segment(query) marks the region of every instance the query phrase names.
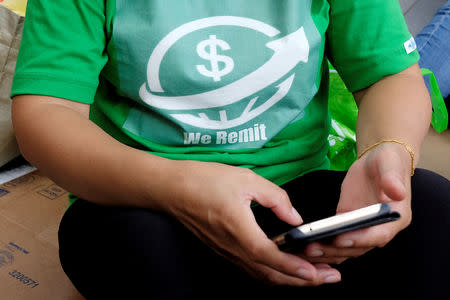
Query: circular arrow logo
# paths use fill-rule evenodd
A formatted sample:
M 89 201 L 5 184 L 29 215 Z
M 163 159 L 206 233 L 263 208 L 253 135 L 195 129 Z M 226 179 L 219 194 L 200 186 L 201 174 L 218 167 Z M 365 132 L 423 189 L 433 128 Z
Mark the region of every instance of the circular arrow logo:
M 171 32 L 158 43 L 150 57 L 147 69 L 147 83 L 142 84 L 139 93 L 141 99 L 149 106 L 159 109 L 178 111 L 169 115 L 179 121 L 196 127 L 208 129 L 226 129 L 241 125 L 258 116 L 283 99 L 289 92 L 296 74 L 291 75 L 278 84 L 276 93 L 262 104 L 255 107 L 258 96 L 250 99 L 241 115 L 233 119 L 228 119 L 226 110 L 219 110 L 218 118 L 212 118 L 204 113 L 192 113 L 191 110 L 218 108 L 238 102 L 276 83 L 287 75 L 301 62 L 308 63 L 309 53 L 309 43 L 302 26 L 296 31 L 285 36 L 268 42 L 265 46 L 273 51 L 272 57 L 255 71 L 240 79 L 218 89 L 198 94 L 183 96 L 163 96 L 155 94 L 164 92 L 159 76 L 161 64 L 166 54 L 172 46 L 183 37 L 198 30 L 216 26 L 234 26 L 243 27 L 260 32 L 270 38 L 274 38 L 280 34 L 279 30 L 265 23 L 253 19 L 229 16 L 218 16 L 198 20 L 184 24 Z M 200 57 L 205 60 L 205 64 L 195 66 L 200 74 L 217 82 L 232 71 L 234 67 L 234 62 L 232 58 L 222 54 L 230 49 L 230 45 L 216 35 L 211 34 L 208 39 L 200 41 L 195 49 Z M 185 109 L 186 113 L 179 113 Z

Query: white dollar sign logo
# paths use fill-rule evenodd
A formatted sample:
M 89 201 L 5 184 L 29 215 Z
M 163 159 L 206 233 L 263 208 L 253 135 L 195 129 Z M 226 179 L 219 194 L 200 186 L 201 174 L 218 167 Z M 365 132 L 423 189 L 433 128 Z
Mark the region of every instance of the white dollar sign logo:
M 211 70 L 209 70 L 203 65 L 197 65 L 197 70 L 203 75 L 207 77 L 212 77 L 216 82 L 221 80 L 221 76 L 222 77 L 230 73 L 234 68 L 234 61 L 230 57 L 217 54 L 217 46 L 219 46 L 222 50 L 226 51 L 231 49 L 228 43 L 222 40 L 216 38 L 216 35 L 210 35 L 209 40 L 205 40 L 201 42 L 197 45 L 197 52 L 200 57 L 207 60 L 211 61 Z M 219 68 L 219 62 L 223 62 L 226 66 L 222 69 Z M 209 52 L 205 51 L 209 47 Z

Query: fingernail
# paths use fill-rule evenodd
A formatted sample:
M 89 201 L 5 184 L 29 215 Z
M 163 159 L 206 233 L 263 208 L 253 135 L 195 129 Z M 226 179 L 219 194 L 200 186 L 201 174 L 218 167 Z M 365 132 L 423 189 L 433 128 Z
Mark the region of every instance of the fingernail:
M 297 275 L 301 278 L 306 280 L 310 280 L 313 279 L 313 276 L 311 272 L 305 269 L 300 268 L 297 272 Z
M 354 241 L 352 240 L 344 240 L 338 243 L 339 248 L 340 247 L 348 247 L 346 248 L 354 246 Z
M 326 283 L 336 283 L 340 281 L 340 277 L 337 275 L 333 275 L 326 277 L 324 281 Z
M 300 215 L 297 210 L 293 207 L 292 208 L 292 215 L 296 218 L 300 220 L 299 222 L 303 222 L 303 221 Z
M 322 250 L 318 249 L 313 249 L 315 250 L 312 250 L 309 254 L 310 257 L 318 257 L 323 256 L 324 252 Z

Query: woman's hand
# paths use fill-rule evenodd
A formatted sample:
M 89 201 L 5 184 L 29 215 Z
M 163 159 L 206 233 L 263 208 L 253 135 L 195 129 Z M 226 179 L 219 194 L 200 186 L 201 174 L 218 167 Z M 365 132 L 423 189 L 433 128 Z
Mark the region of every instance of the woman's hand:
M 383 143 L 368 152 L 351 166 L 342 185 L 340 200 L 337 209 L 337 214 L 353 210 L 373 204 L 383 202 L 390 203 L 392 210 L 399 212 L 401 216 L 400 220 L 342 234 L 335 238 L 331 245 L 312 243 L 306 248 L 304 253 L 309 261 L 319 263 L 339 264 L 351 257 L 358 257 L 376 247 L 382 247 L 392 240 L 396 234 L 408 226 L 411 221 L 411 190 L 410 186 L 411 158 L 403 146 L 395 143 Z
M 340 273 L 326 264 L 320 264 L 314 265 L 295 255 L 286 253 L 279 250 L 273 241 L 268 238 L 258 225 L 253 215 L 250 205 L 252 200 L 256 201 L 260 204 L 271 209 L 280 219 L 292 225 L 299 225 L 302 221 L 301 217 L 293 207 L 285 191 L 269 181 L 246 169 L 221 164 L 187 161 L 179 162 L 184 174 L 180 183 L 184 186 L 183 195 L 174 200 L 168 201 L 164 209 L 178 219 L 198 237 L 218 253 L 240 266 L 253 276 L 271 284 L 301 286 L 316 285 L 340 281 Z

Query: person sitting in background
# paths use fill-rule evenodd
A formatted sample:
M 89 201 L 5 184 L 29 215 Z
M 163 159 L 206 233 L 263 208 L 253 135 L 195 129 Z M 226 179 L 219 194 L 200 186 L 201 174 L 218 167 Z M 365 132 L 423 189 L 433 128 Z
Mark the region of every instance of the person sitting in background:
M 443 97 L 445 101 L 448 111 L 450 111 L 450 101 L 449 97 L 450 91 L 450 0 L 438 10 L 433 18 L 422 30 L 415 38 L 418 50 L 420 54 L 419 66 L 430 70 L 434 73 Z

